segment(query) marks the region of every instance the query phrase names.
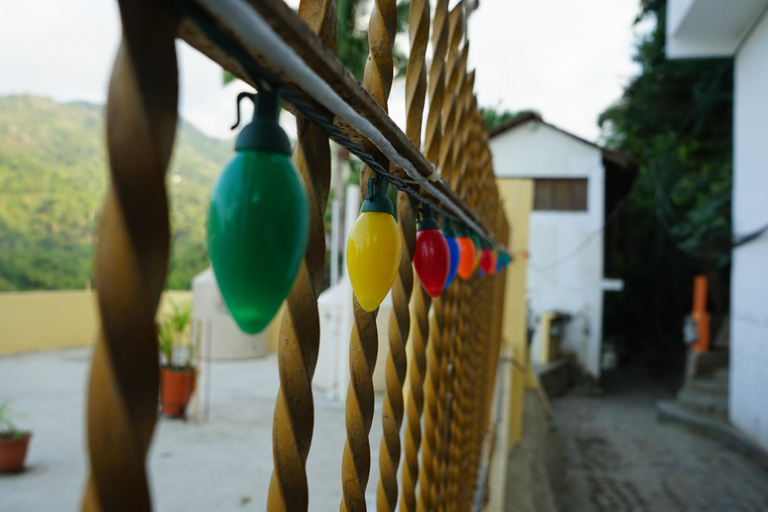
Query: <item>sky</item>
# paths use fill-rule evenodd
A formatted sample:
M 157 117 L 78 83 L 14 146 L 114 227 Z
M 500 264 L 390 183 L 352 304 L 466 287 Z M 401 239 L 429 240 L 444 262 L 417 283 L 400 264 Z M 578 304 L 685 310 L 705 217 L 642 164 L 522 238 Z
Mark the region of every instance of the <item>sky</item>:
M 541 113 L 546 120 L 589 140 L 598 140 L 599 130 L 596 123 L 599 113 L 618 99 L 624 86 L 638 68 L 632 61 L 634 37 L 633 22 L 639 8 L 639 0 L 481 0 L 480 7 L 469 19 L 470 67 L 476 69 L 476 89 L 480 105 L 512 110 L 533 109 Z M 19 94 L 38 94 L 62 101 L 105 102 L 108 79 L 120 36 L 117 1 L 111 0 L 0 0 L 0 95 Z M 222 86 L 220 68 L 183 42 L 179 42 L 180 110 L 181 116 L 210 136 L 231 138 L 229 127 L 233 122 L 235 97 L 246 86 L 239 82 Z M 404 85 L 401 80 L 395 83 L 390 99 L 390 114 L 402 126 L 404 118 Z

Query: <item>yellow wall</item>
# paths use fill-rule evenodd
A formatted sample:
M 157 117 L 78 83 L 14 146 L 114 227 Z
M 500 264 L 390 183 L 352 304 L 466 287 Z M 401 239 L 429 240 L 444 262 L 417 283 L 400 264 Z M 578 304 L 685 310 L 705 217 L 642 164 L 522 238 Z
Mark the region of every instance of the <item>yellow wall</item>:
M 529 219 L 533 198 L 533 181 L 529 179 L 497 179 L 497 184 L 503 203 L 503 207 L 508 220 L 512 228 L 510 249 L 516 260 L 507 269 L 507 283 L 504 309 L 503 338 L 514 345 L 521 340 L 526 340 L 526 287 L 527 261 L 520 254 L 528 249 L 529 227 Z
M 51 350 L 94 344 L 98 329 L 98 312 L 95 292 L 90 290 L 71 290 L 69 291 L 52 291 L 0 293 L 0 356 L 21 352 L 43 350 Z M 192 300 L 192 293 L 188 291 L 165 291 L 157 314 L 160 315 L 169 310 L 172 302 L 179 303 Z M 284 307 L 272 321 L 267 330 L 269 351 L 277 351 L 281 318 Z
M 485 512 L 494 512 L 506 510 L 507 469 L 510 451 L 520 440 L 522 429 L 522 420 L 526 376 L 519 368 L 525 364 L 527 349 L 526 316 L 526 283 L 527 261 L 520 254 L 527 250 L 529 219 L 533 194 L 533 182 L 529 179 L 496 179 L 503 205 L 504 211 L 512 228 L 510 250 L 515 256 L 515 261 L 507 269 L 507 278 L 503 318 L 503 326 L 501 355 L 504 361 L 513 356 L 521 365 L 503 364 L 500 368 L 500 382 L 504 400 L 500 404 L 499 418 L 500 422 L 497 427 L 493 454 L 491 460 L 489 501 L 484 508 Z
M 49 350 L 94 344 L 98 329 L 98 315 L 95 291 L 85 290 L 74 290 L 72 291 L 51 291 L 0 293 L 0 356 L 18 352 L 38 350 Z M 171 291 L 164 293 L 159 313 L 169 308 L 170 300 L 180 302 L 193 299 L 190 291 Z
M 504 307 L 503 338 L 507 344 L 505 352 L 513 357 L 519 364 L 513 365 L 512 373 L 509 433 L 512 445 L 519 443 L 522 436 L 525 380 L 526 375 L 519 369 L 528 365 L 528 353 L 526 316 L 527 312 L 526 293 L 527 260 L 521 254 L 528 250 L 529 226 L 529 219 L 533 198 L 533 181 L 529 179 L 498 179 L 497 184 L 504 202 L 505 213 L 513 229 L 511 251 L 515 258 L 514 263 L 509 266 L 507 272 L 507 286 Z

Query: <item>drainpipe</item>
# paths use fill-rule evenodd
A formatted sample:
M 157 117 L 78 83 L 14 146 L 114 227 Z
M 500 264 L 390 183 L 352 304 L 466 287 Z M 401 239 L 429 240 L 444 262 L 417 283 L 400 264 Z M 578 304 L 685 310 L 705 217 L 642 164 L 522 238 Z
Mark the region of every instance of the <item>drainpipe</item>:
M 700 275 L 695 277 L 693 293 L 693 306 L 691 316 L 696 323 L 697 333 L 697 341 L 691 346 L 697 353 L 705 353 L 709 351 L 710 345 L 710 316 L 706 309 L 708 286 L 708 280 L 706 276 Z

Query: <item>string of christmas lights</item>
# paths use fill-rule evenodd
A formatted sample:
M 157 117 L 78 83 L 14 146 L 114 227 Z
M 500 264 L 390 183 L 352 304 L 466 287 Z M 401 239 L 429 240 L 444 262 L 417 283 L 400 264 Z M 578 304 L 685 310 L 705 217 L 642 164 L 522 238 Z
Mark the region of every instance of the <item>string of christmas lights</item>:
M 292 161 L 290 141 L 278 123 L 281 99 L 293 105 L 296 110 L 323 130 L 329 138 L 350 151 L 374 171 L 360 215 L 352 228 L 347 246 L 347 265 L 352 287 L 361 306 L 368 311 L 377 309 L 393 285 L 400 261 L 401 241 L 392 203 L 386 196 L 387 183 L 407 194 L 421 204 L 413 265 L 422 284 L 430 296 L 437 297 L 458 275 L 466 281 L 477 271 L 479 275 L 490 275 L 506 267 L 512 260 L 506 250 L 488 234 L 472 230 L 455 215 L 435 204 L 416 190 L 420 181 L 405 179 L 391 173 L 360 145 L 354 142 L 298 92 L 287 87 L 281 79 L 263 67 L 246 51 L 211 22 L 205 13 L 192 3 L 176 0 L 177 7 L 195 21 L 214 42 L 236 57 L 257 88 L 258 94 L 242 93 L 238 96 L 237 111 L 239 125 L 239 103 L 244 98 L 250 98 L 255 105 L 253 120 L 243 128 L 236 141 L 234 158 L 228 163 L 213 189 L 208 220 L 208 249 L 214 271 L 227 307 L 242 330 L 257 334 L 267 326 L 290 291 L 306 248 L 308 233 L 308 202 L 301 178 Z M 444 218 L 442 232 L 434 215 Z

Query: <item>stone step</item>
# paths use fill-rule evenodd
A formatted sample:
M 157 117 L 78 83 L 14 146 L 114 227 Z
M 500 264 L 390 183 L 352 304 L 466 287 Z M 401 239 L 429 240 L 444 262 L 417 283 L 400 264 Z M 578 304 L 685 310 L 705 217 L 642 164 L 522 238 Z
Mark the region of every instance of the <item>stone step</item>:
M 534 364 L 534 371 L 539 381 L 549 398 L 554 398 L 565 394 L 574 384 L 575 373 L 572 361 L 569 359 L 562 358 L 543 365 L 539 364 Z
M 693 364 L 693 370 L 690 375 L 697 376 L 711 376 L 722 369 L 727 369 L 729 365 L 729 351 L 715 351 L 703 353 L 698 353 L 693 350 L 690 354 L 690 359 L 689 364 Z
M 728 368 L 722 368 L 715 371 L 713 375 L 713 380 L 721 383 L 728 384 L 729 382 L 729 372 Z
M 692 388 L 683 388 L 678 394 L 678 401 L 682 407 L 692 412 L 701 414 L 714 416 L 720 418 L 727 418 L 728 412 L 728 404 L 727 395 L 723 396 L 698 391 Z
M 728 395 L 729 386 L 727 382 L 722 382 L 712 379 L 698 377 L 700 378 L 693 378 L 688 384 L 689 387 L 699 392 L 719 396 L 727 397 Z

